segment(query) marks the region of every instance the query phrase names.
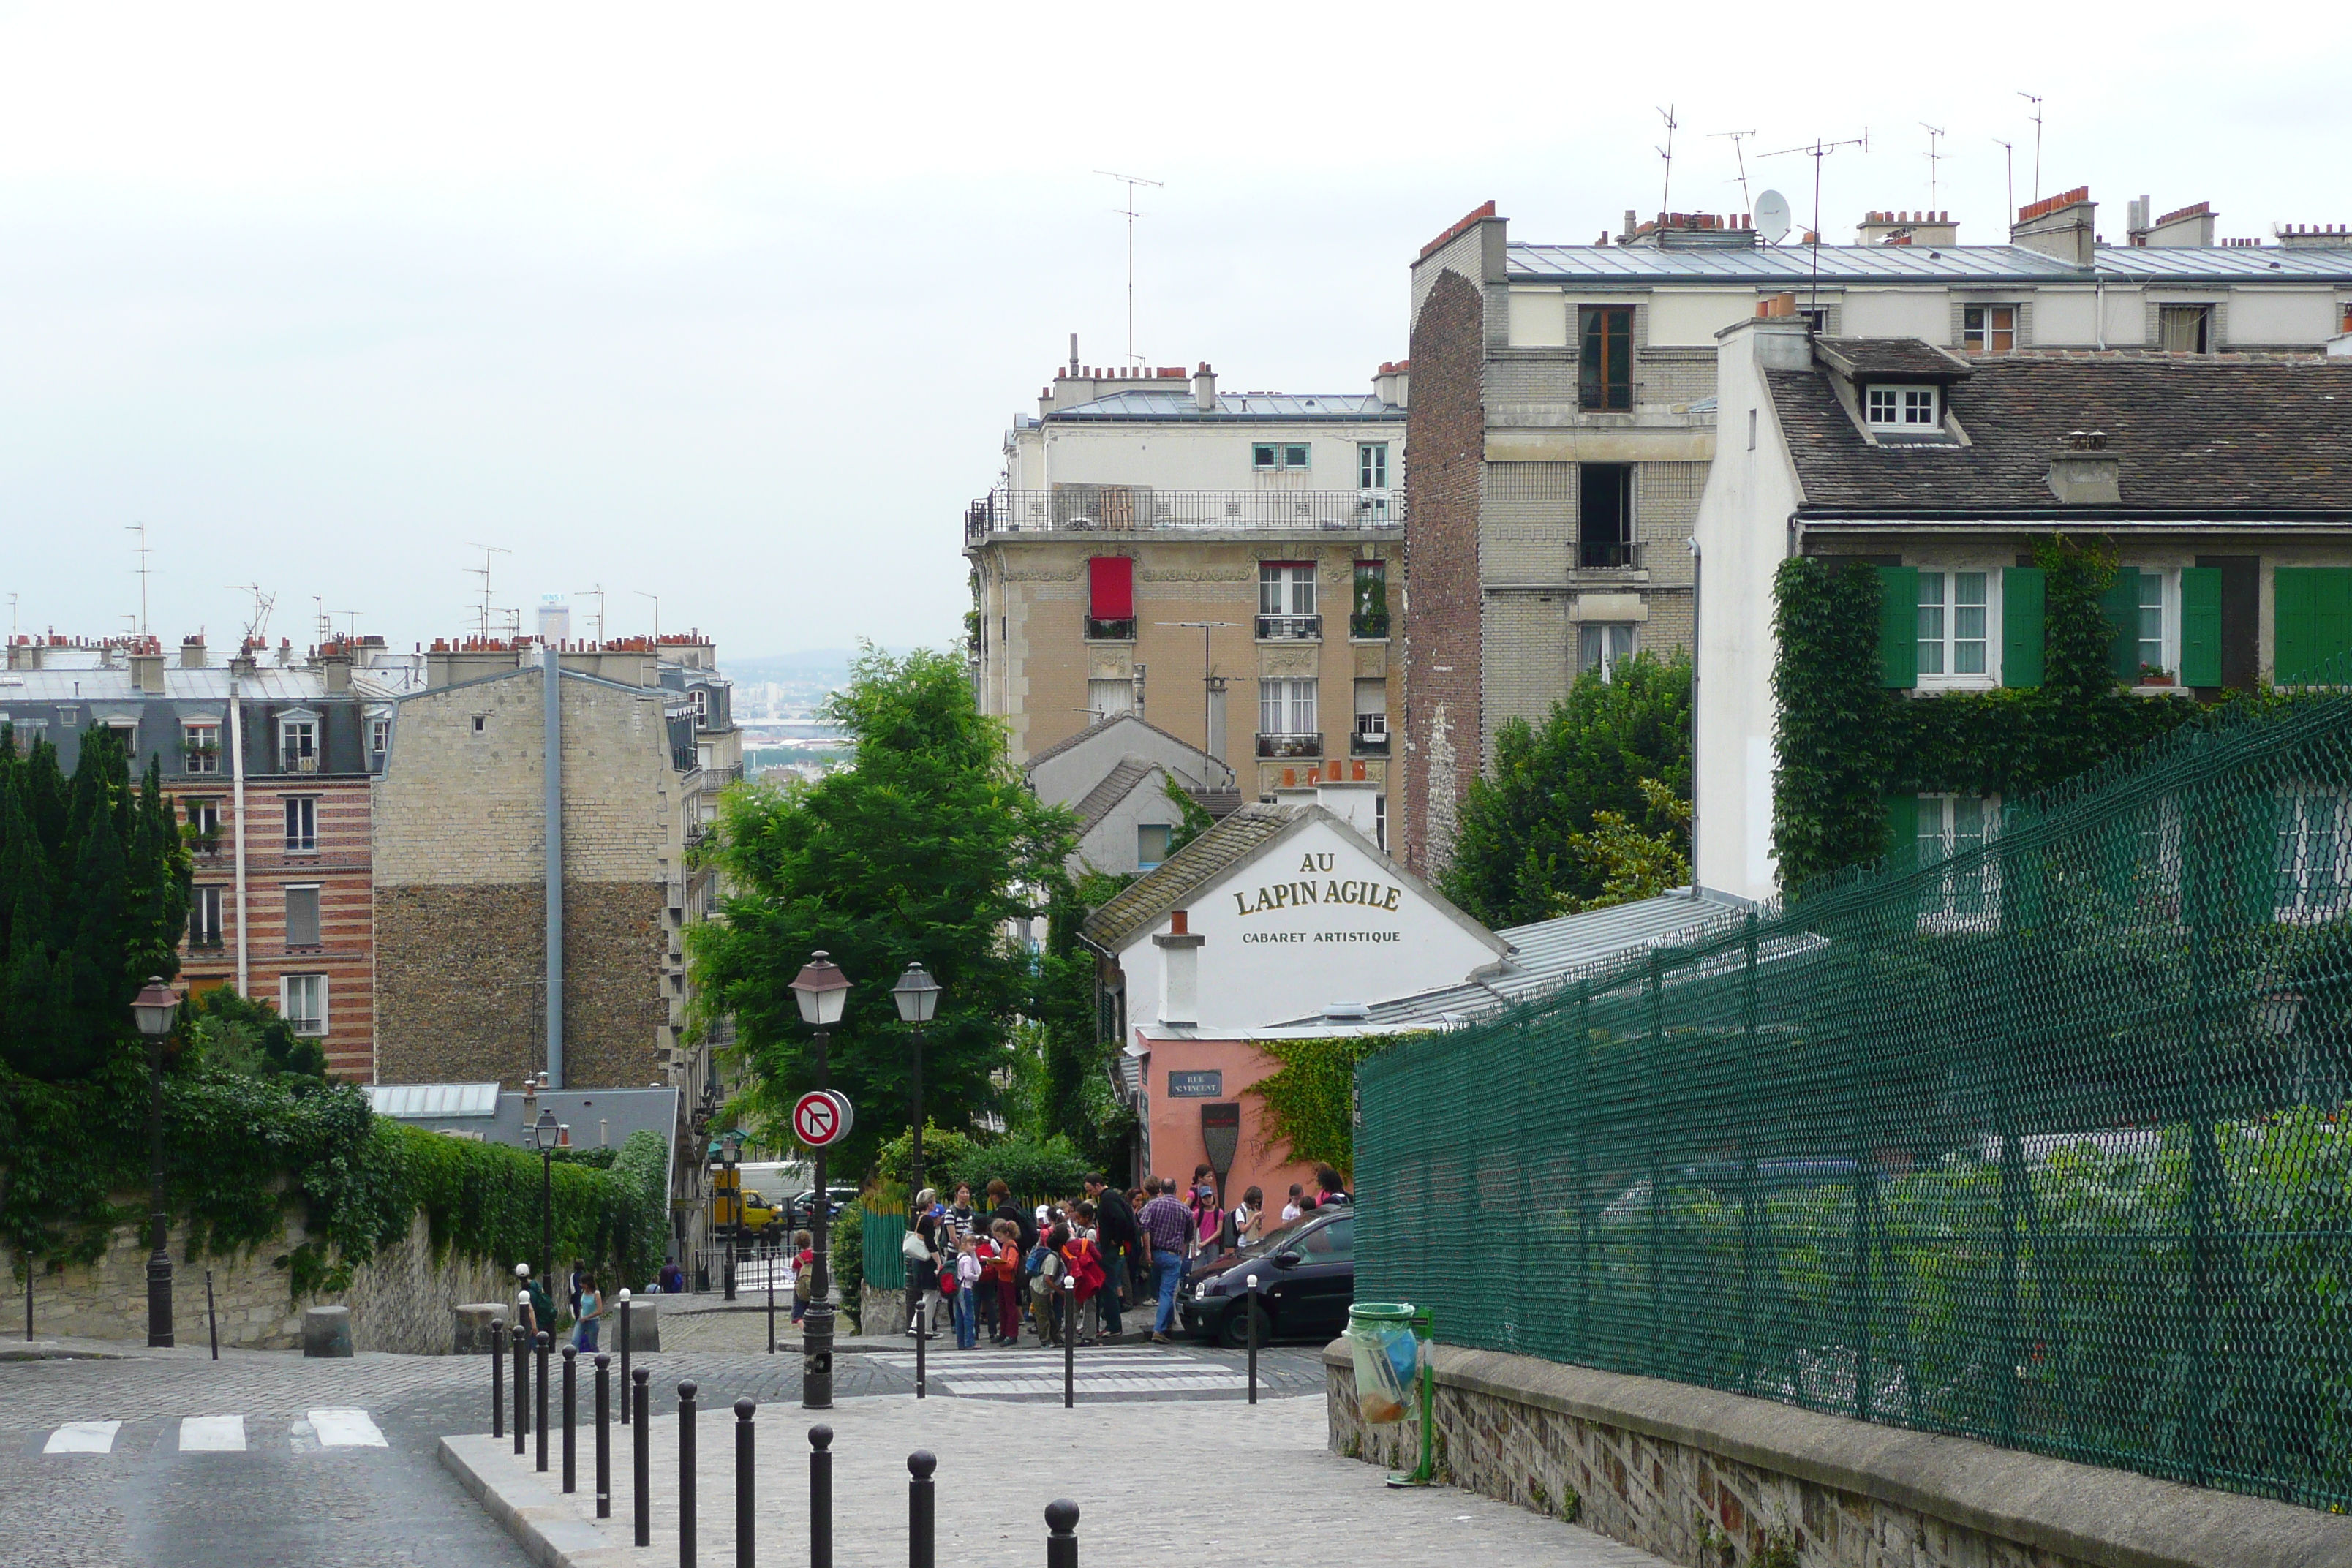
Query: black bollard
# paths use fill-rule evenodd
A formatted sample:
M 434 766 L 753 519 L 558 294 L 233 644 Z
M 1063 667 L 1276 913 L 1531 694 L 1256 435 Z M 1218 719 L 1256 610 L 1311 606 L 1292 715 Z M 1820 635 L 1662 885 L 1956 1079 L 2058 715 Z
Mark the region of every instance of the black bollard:
M 767 1352 L 772 1356 L 776 1352 L 775 1315 L 775 1281 L 776 1258 L 772 1254 L 767 1264 Z
M 757 1406 L 754 1401 L 747 1397 L 738 1399 L 733 1405 L 737 1419 L 735 1452 L 736 1568 L 755 1568 L 753 1509 L 755 1493 L 753 1415 Z
M 594 1359 L 596 1376 L 595 1473 L 596 1477 L 596 1518 L 610 1518 L 611 1492 L 609 1408 L 610 1394 L 610 1355 L 599 1352 Z
M 620 1377 L 623 1394 L 620 1415 L 621 1425 L 627 1426 L 631 1421 L 629 1390 L 632 1385 L 631 1370 L 631 1302 L 629 1290 L 625 1287 L 619 1291 L 621 1335 L 619 1349 Z
M 829 1303 L 814 1299 L 803 1315 L 803 1403 L 805 1409 L 821 1410 L 832 1408 L 832 1371 L 835 1310 Z
M 513 1431 L 515 1454 L 520 1457 L 525 1453 L 530 1417 L 529 1396 L 530 1369 L 530 1331 L 519 1321 L 513 1331 L 514 1360 L 513 1380 L 514 1384 Z
M 1047 1568 L 1077 1568 L 1077 1542 L 1075 1530 L 1080 1512 L 1078 1505 L 1067 1500 L 1058 1500 L 1046 1506 L 1045 1516 L 1049 1528 L 1046 1558 Z
M 915 1397 L 920 1400 L 927 1397 L 927 1375 L 926 1347 L 929 1335 L 928 1324 L 929 1313 L 923 1302 L 921 1291 L 909 1290 L 916 1302 L 912 1319 L 916 1353 L 916 1382 Z
M 1258 1277 L 1253 1273 L 1246 1278 L 1247 1295 L 1244 1306 L 1248 1315 L 1247 1326 L 1248 1405 L 1257 1404 L 1258 1334 Z
M 934 1568 L 935 1490 L 932 1477 L 937 1466 L 936 1457 L 928 1450 L 917 1450 L 907 1459 L 909 1471 L 909 1568 Z
M 810 1568 L 833 1568 L 832 1490 L 832 1457 L 829 1450 L 835 1434 L 829 1425 L 818 1424 L 809 1429 L 808 1436 L 812 1449 L 810 1457 Z
M 493 1318 L 490 1326 L 490 1347 L 488 1358 L 491 1369 L 491 1387 L 494 1440 L 504 1436 L 504 1377 L 506 1325 L 504 1320 Z
M 1073 1408 L 1075 1404 L 1075 1360 L 1076 1300 L 1076 1280 L 1065 1269 L 1061 1304 L 1062 1330 L 1065 1352 L 1065 1378 L 1064 1403 L 1066 1408 Z
M 648 1436 L 650 1371 L 640 1368 L 633 1373 L 634 1384 L 634 1543 L 641 1547 L 650 1544 L 650 1460 Z
M 549 1468 L 548 1433 L 550 1423 L 549 1362 L 551 1336 L 542 1329 L 535 1333 L 536 1363 L 535 1412 L 537 1424 L 534 1447 L 536 1470 L 543 1474 Z
M 679 1568 L 695 1568 L 697 1506 L 696 1490 L 696 1397 L 698 1385 L 690 1379 L 677 1384 L 679 1425 L 678 1447 L 679 1482 Z
M 211 1360 L 218 1361 L 218 1340 L 216 1309 L 215 1298 L 213 1270 L 207 1268 L 205 1274 L 207 1306 L 207 1314 L 210 1334 Z M 28 1300 L 30 1286 L 30 1272 L 28 1265 Z
M 562 1350 L 562 1432 L 561 1445 L 562 1491 L 568 1494 L 576 1491 L 575 1447 L 576 1404 L 576 1347 L 567 1344 Z

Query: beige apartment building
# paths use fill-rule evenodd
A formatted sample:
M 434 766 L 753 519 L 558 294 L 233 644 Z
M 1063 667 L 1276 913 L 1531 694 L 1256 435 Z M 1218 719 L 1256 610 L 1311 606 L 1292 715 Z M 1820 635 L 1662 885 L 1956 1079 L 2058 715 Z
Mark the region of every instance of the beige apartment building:
M 1220 392 L 1211 369 L 1088 370 L 1072 360 L 1006 437 L 1003 482 L 968 510 L 964 534 L 975 595 L 974 681 L 982 710 L 1008 721 L 1014 759 L 1026 762 L 1103 720 L 1131 713 L 1206 753 L 1229 775 L 1210 787 L 1257 800 L 1287 783 L 1343 776 L 1378 784 L 1384 802 L 1401 695 L 1392 685 L 1394 605 L 1402 585 L 1406 366 L 1383 364 L 1370 395 Z

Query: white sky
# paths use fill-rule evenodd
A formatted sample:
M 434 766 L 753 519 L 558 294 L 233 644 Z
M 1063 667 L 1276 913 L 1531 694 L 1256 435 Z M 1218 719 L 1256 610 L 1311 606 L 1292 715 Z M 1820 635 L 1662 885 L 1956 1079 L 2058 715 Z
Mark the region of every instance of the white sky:
M 1754 130 L 1753 153 L 1871 130 L 1871 153 L 1839 153 L 1824 169 L 1823 230 L 1843 240 L 1864 208 L 1927 206 L 1925 120 L 1948 131 L 1937 198 L 1975 241 L 2001 233 L 2004 137 L 2018 143 L 2018 200 L 2032 195 L 2027 89 L 2048 96 L 2042 192 L 2088 183 L 2118 241 L 2127 196 L 2215 203 L 2225 236 L 2267 236 L 2271 221 L 2352 222 L 2352 38 L 2333 6 L 1853 6 L 1790 31 L 1789 13 L 1724 5 L 1389 6 L 1198 4 L 1094 7 L 412 5 L 0 5 L 0 584 L 26 630 L 119 632 L 138 605 L 129 522 L 151 528 L 153 630 L 234 637 L 251 581 L 279 595 L 270 634 L 311 641 L 313 598 L 402 643 L 471 627 L 480 543 L 498 544 L 496 603 L 530 608 L 542 593 L 608 592 L 607 632 L 667 628 L 698 625 L 739 658 L 875 638 L 894 647 L 956 637 L 967 601 L 960 513 L 997 473 L 999 436 L 1080 333 L 1083 359 L 1111 363 L 1124 350 L 1122 192 L 1099 168 L 1156 176 L 1139 237 L 1138 349 L 1152 363 L 1215 363 L 1225 387 L 1352 392 L 1406 347 L 1406 266 L 1422 242 L 1491 195 L 1522 238 L 1582 243 L 1660 203 L 1659 105 L 1676 106 L 1675 207 L 1738 211 L 1728 130 Z M 1811 205 L 1806 159 L 1751 162 L 1751 182 Z

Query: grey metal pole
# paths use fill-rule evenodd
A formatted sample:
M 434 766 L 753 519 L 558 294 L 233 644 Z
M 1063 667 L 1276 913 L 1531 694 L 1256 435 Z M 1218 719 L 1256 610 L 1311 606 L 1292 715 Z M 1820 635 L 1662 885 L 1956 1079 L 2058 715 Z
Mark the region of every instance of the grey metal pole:
M 513 1331 L 514 1377 L 514 1453 L 520 1457 L 525 1453 L 530 1422 L 529 1393 L 530 1373 L 530 1331 L 522 1320 L 528 1306 L 528 1296 L 519 1304 L 518 1316 Z
M 821 1148 L 814 1152 L 812 1210 L 813 1255 L 811 1300 L 803 1318 L 803 1408 L 815 1410 L 831 1409 L 833 1402 L 832 1365 L 835 1311 L 831 1304 L 828 1265 L 829 1215 L 827 1156 Z M 828 1088 L 827 1052 L 829 1031 L 820 1028 L 814 1035 L 816 1088 Z
M 633 1388 L 624 1393 L 635 1402 L 633 1472 L 634 1490 L 634 1544 L 640 1546 L 649 1545 L 651 1512 L 649 1434 L 649 1369 L 638 1368 L 633 1373 Z

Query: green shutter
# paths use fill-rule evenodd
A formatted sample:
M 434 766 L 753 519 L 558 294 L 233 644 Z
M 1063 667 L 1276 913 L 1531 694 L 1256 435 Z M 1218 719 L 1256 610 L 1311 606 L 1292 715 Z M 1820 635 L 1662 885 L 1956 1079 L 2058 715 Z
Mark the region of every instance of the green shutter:
M 1902 566 L 1880 566 L 1876 569 L 1882 584 L 1880 635 L 1881 681 L 1884 688 L 1906 689 L 1917 686 L 1918 569 Z
M 2044 679 L 2045 574 L 2037 567 L 2009 567 L 2002 570 L 2002 685 L 2011 688 L 2037 688 Z
M 1899 873 L 1914 869 L 1917 863 L 1919 802 L 1916 795 L 1897 795 L 1885 797 L 1885 814 L 1888 826 L 1888 861 L 1890 870 Z
M 2099 601 L 2109 626 L 2111 670 L 2116 679 L 2126 685 L 2137 685 L 2139 668 L 2138 650 L 2139 570 L 2134 566 L 2118 567 L 2115 581 Z
M 2352 567 L 2279 567 L 2274 573 L 2274 625 L 2273 680 L 2280 685 L 2295 684 L 2319 679 L 2347 678 L 2338 657 L 2352 652 Z
M 2311 678 L 2341 682 L 2348 678 L 2344 655 L 2352 654 L 2352 567 L 2312 568 L 2317 580 L 2315 595 L 2316 661 Z
M 2221 684 L 2221 573 L 2219 568 L 2191 567 L 2181 571 L 2181 683 L 2188 687 L 2219 688 Z

